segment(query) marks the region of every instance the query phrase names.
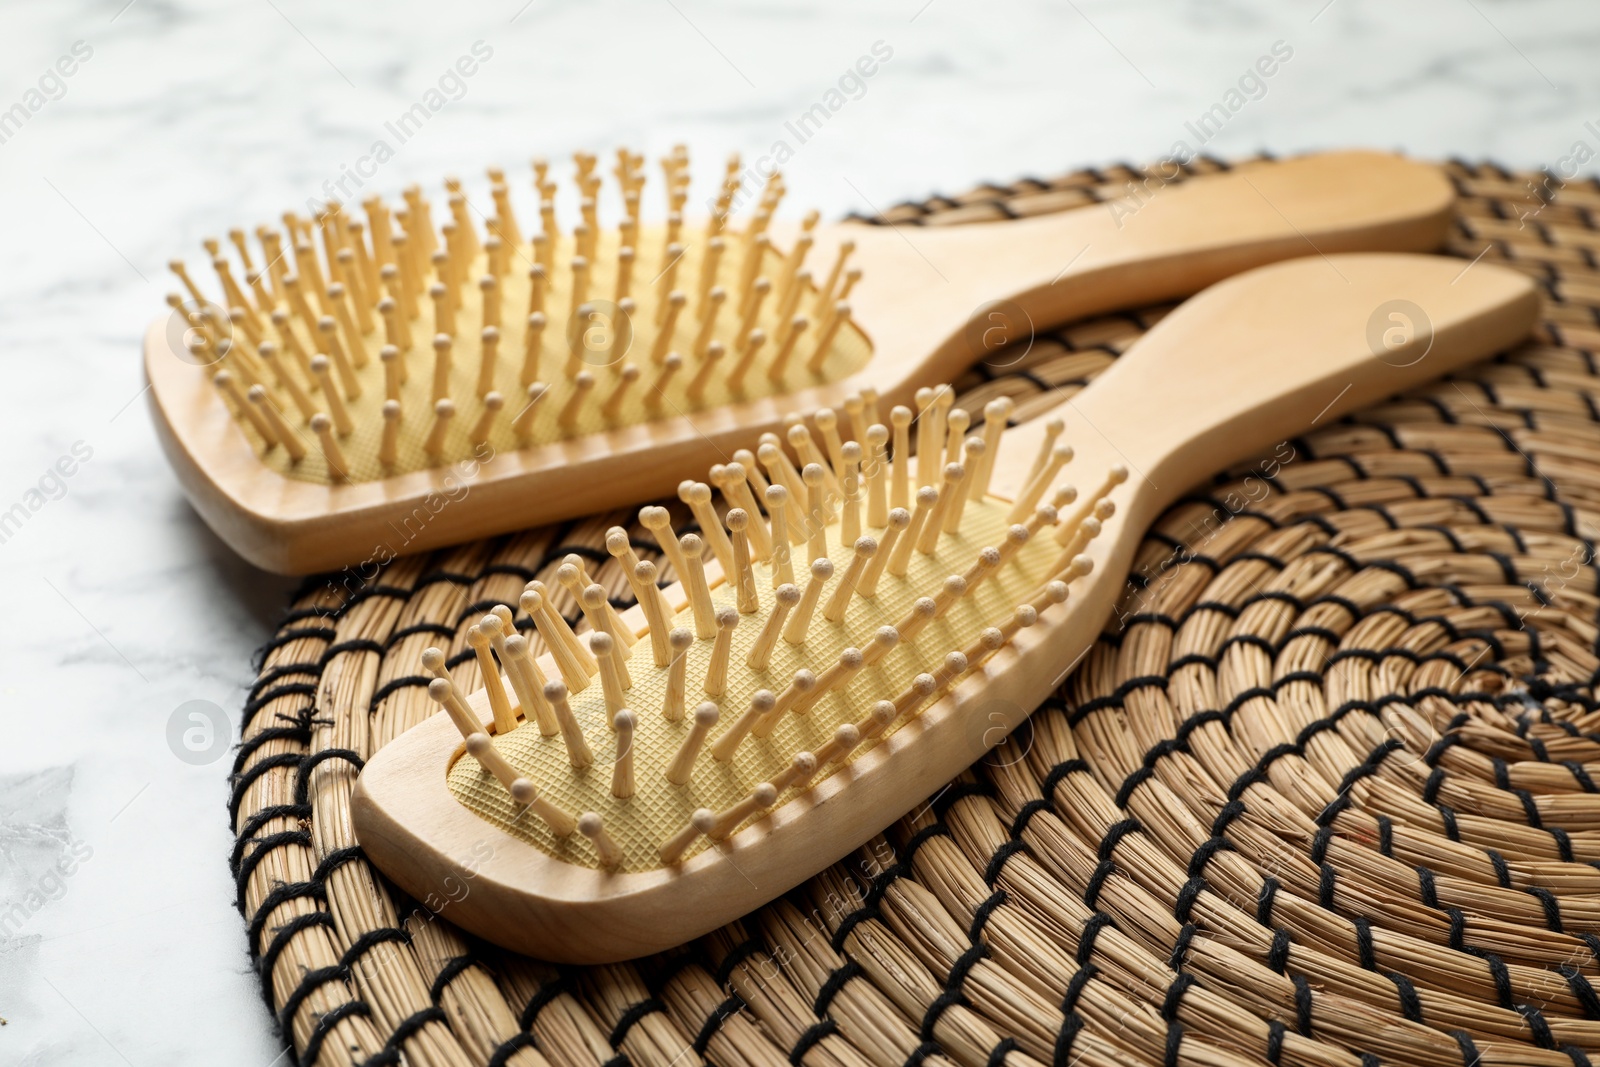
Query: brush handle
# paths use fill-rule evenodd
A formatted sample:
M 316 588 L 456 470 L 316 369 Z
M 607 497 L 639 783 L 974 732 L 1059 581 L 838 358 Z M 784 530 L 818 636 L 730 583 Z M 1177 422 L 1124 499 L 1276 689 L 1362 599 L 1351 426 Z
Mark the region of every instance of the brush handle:
M 1131 469 L 1120 522 L 1143 523 L 1205 477 L 1366 406 L 1491 355 L 1525 337 L 1538 313 L 1540 297 L 1530 278 L 1509 268 L 1425 255 L 1373 253 L 1313 256 L 1252 270 L 1206 289 L 1167 316 L 1086 390 L 1049 413 L 1066 421 L 1077 456 L 1069 469 L 1080 471 L 1079 482 L 1093 482 L 1113 463 L 1124 463 Z M 1006 436 L 1010 460 L 997 466 L 993 492 L 1012 497 L 1042 434 L 1046 416 Z
M 871 333 L 876 352 L 859 380 L 902 402 L 907 367 L 917 367 L 911 386 L 952 379 L 977 361 L 1004 354 L 998 348 L 1063 324 L 1117 309 L 1180 299 L 1257 265 L 1315 253 L 1370 251 L 1426 252 L 1438 248 L 1447 233 L 1454 197 L 1449 181 L 1439 169 L 1382 152 L 1345 151 L 1311 155 L 1168 186 L 1157 180 L 1126 184 L 1117 197 L 1092 207 L 1015 221 L 944 227 L 839 227 L 819 236 L 817 259 L 827 261 L 830 241 L 853 238 L 872 282 L 852 297 L 858 322 Z

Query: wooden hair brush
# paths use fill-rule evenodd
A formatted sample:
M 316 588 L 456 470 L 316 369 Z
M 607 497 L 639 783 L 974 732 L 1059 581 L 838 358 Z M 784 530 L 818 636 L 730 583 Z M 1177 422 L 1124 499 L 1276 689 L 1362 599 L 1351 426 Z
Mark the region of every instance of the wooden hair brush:
M 172 264 L 186 292 L 168 297 L 174 311 L 148 330 L 145 361 L 158 433 L 186 491 L 205 520 L 244 557 L 271 570 L 295 573 L 382 562 L 402 554 L 648 499 L 780 426 L 783 413 L 837 407 L 852 411 L 912 403 L 914 391 L 953 376 L 1006 341 L 1086 315 L 1184 296 L 1245 268 L 1316 251 L 1427 251 L 1444 240 L 1453 192 L 1437 168 L 1378 153 L 1348 152 L 1261 163 L 1164 187 L 1147 185 L 1119 201 L 1021 221 L 940 228 L 817 226 L 815 211 L 790 230 L 771 222 L 784 188 L 774 175 L 734 228 L 741 192 L 734 160 L 702 226 L 687 226 L 688 162 L 680 150 L 661 162 L 668 212 L 664 226 L 641 226 L 644 159 L 621 150 L 608 183 L 594 155 L 577 156 L 578 222 L 563 227 L 548 165 L 534 163 L 538 228 L 516 214 L 504 173 L 491 170 L 491 202 L 475 204 L 451 181 L 445 211 L 411 188 L 402 207 L 329 205 L 313 220 L 286 213 L 283 230 L 231 231 L 232 251 L 206 241 L 218 288 L 206 289 L 179 261 Z
M 660 950 L 710 930 L 766 902 L 856 848 L 983 754 L 1060 683 L 1105 624 L 1147 523 L 1190 485 L 1306 430 L 1512 344 L 1531 328 L 1540 303 L 1532 282 L 1515 271 L 1423 255 L 1318 256 L 1260 268 L 1214 286 L 1173 312 L 1056 415 L 1073 426 L 1068 447 L 1054 417 L 962 439 L 956 419 L 931 406 L 917 423 L 918 454 L 882 424 L 845 446 L 840 462 L 788 455 L 769 439 L 765 467 L 720 482 L 726 508 L 708 515 L 700 533 L 676 537 L 645 510 L 679 583 L 659 589 L 656 565 L 635 559 L 624 535 L 607 543 L 631 580 L 640 605 L 618 614 L 576 560 L 555 576 L 576 593 L 591 629 L 578 637 L 550 607 L 550 590 L 531 582 L 519 605 L 550 651 L 535 659 L 510 604 L 486 614 L 468 635 L 488 684 L 470 697 L 454 687 L 439 649 L 423 655 L 444 711 L 383 747 L 366 763 L 353 798 L 354 827 L 367 856 L 418 899 L 445 899 L 450 921 L 517 951 L 564 962 L 607 962 Z M 1067 460 L 1087 489 L 1056 485 Z

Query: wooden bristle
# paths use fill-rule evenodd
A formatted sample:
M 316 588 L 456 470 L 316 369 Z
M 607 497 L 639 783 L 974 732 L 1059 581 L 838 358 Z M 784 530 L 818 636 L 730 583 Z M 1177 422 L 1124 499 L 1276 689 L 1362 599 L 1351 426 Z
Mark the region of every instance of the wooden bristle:
M 691 174 L 681 157 L 662 158 L 666 180 L 659 207 L 642 202 L 644 170 L 631 165 L 608 170 L 580 164 L 565 192 L 549 170 L 533 172 L 534 203 L 518 204 L 526 183 L 491 167 L 487 216 L 475 212 L 460 181 L 445 180 L 442 204 L 414 185 L 395 203 L 368 196 L 358 212 L 332 201 L 308 219 L 286 212 L 281 228 L 231 229 L 227 241 L 202 241 L 211 279 L 199 279 L 179 260 L 170 265 L 181 290 L 174 308 L 191 307 L 196 362 L 211 364 L 220 354 L 272 344 L 282 363 L 258 377 L 230 364 L 241 398 L 259 384 L 266 396 L 229 406 L 265 463 L 300 479 L 368 481 L 466 458 L 478 452 L 534 445 L 822 385 L 861 370 L 870 354 L 866 340 L 850 326 L 848 248 L 828 263 L 811 262 L 816 212 L 808 213 L 794 242 L 781 248 L 768 231 L 785 187 L 776 181 L 738 221 L 726 188 L 704 227 L 685 222 Z M 296 412 L 292 426 L 325 411 L 340 438 L 338 463 L 323 449 L 295 449 L 269 412 Z M 581 221 L 565 233 L 558 225 L 554 198 L 575 193 Z M 448 399 L 466 432 L 442 430 L 435 404 Z M 319 354 L 332 391 L 308 365 Z M 346 411 L 315 395 L 337 392 Z M 386 414 L 388 401 L 399 403 L 407 418 Z M 528 402 L 549 393 L 540 413 Z
M 604 827 L 602 817 L 594 812 L 586 812 L 577 819 L 577 830 L 590 840 L 594 846 L 601 868 L 613 869 L 621 865 L 625 857 L 624 852 Z
M 755 456 L 744 450 L 678 490 L 698 530 L 677 537 L 667 509 L 641 508 L 638 522 L 661 545 L 662 561 L 642 559 L 625 526 L 608 528 L 603 542 L 640 604 L 637 614 L 620 614 L 591 575 L 594 561 L 568 554 L 554 570 L 555 580 L 574 597 L 592 633 L 581 640 L 554 610 L 542 584 L 530 581 L 520 600 L 551 652 L 544 668 L 531 659 L 507 609 L 494 609 L 468 631 L 510 774 L 533 783 L 567 810 L 588 812 L 576 825 L 596 844 L 591 866 L 634 869 L 685 862 L 782 802 L 847 767 L 940 697 L 986 669 L 1023 630 L 1069 599 L 1071 585 L 1093 571 L 1092 544 L 1116 514 L 1115 492 L 1129 473 L 1113 467 L 1086 498 L 1052 483 L 1072 451 L 1052 433 L 1026 492 L 1036 498 L 1025 514 L 985 493 L 1010 404 L 988 404 L 979 429 L 946 387 L 922 395 L 924 456 L 893 446 L 915 422 L 904 408 L 889 413 L 894 432 L 878 421 L 877 399 L 858 395 L 762 438 Z M 431 650 L 423 659 L 436 697 L 466 732 L 486 732 L 455 692 L 441 653 Z M 597 750 L 579 723 L 611 736 L 610 773 L 591 774 Z M 665 567 L 683 582 L 681 596 L 658 587 Z M 893 503 L 900 484 L 908 506 Z M 761 297 L 753 279 L 746 301 Z M 1056 525 L 1059 543 L 1041 535 Z M 796 576 L 796 549 L 807 573 Z

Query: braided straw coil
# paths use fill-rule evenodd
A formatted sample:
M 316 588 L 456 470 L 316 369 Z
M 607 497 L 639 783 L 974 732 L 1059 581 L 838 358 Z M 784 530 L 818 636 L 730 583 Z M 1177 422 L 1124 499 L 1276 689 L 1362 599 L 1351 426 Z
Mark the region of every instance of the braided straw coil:
M 350 831 L 348 800 L 363 759 L 432 712 L 419 654 L 437 643 L 464 684 L 478 680 L 464 628 L 577 551 L 622 605 L 630 589 L 602 543 L 615 514 L 473 544 L 309 583 L 264 651 L 246 709 L 230 804 L 239 905 L 267 997 L 300 1063 L 345 1064 L 804 1064 L 808 1067 L 1022 1064 L 1583 1064 L 1600 1055 L 1600 707 L 1594 697 L 1600 600 L 1593 546 L 1600 489 L 1599 187 L 1452 163 L 1460 199 L 1451 252 L 1509 263 L 1541 278 L 1552 298 L 1536 339 L 1515 353 L 1292 442 L 1175 505 L 1149 533 L 1118 616 L 1061 691 L 1009 739 L 978 733 L 975 766 L 857 854 L 745 919 L 670 954 L 615 966 L 560 969 L 470 940 L 450 925 L 450 901 L 473 891 L 470 860 L 448 897 L 411 901 L 366 862 Z M 1082 386 L 1164 313 L 1159 308 L 1075 325 L 996 355 L 965 378 L 960 403 L 971 411 L 1007 394 L 1025 419 Z M 940 225 L 1070 208 L 1120 194 L 1145 173 L 1121 166 L 895 208 L 897 225 Z M 632 528 L 637 552 L 659 559 L 646 530 Z

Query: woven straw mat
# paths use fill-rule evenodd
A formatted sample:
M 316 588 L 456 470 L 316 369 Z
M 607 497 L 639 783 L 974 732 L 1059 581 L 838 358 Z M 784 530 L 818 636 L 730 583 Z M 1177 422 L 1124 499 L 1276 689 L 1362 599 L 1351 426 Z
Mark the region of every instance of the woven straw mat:
M 396 561 L 363 588 L 324 578 L 308 584 L 263 652 L 245 710 L 228 811 L 238 837 L 231 859 L 252 958 L 297 1062 L 330 1065 L 730 1064 L 887 1067 L 903 1064 L 1585 1064 L 1600 1056 L 1600 705 L 1595 700 L 1598 579 L 1592 542 L 1600 519 L 1600 226 L 1600 186 L 1451 163 L 1460 198 L 1450 252 L 1524 269 L 1547 287 L 1547 317 L 1526 347 L 1306 437 L 1177 503 L 1148 533 L 1120 615 L 1063 688 L 1006 742 L 867 847 L 766 907 L 679 950 L 627 965 L 555 967 L 482 944 L 394 887 L 364 859 L 351 831 L 348 800 L 365 756 L 432 713 L 419 655 L 437 643 L 463 682 L 478 684 L 463 627 L 577 551 L 623 604 L 628 588 L 603 547 L 603 531 L 633 514 L 608 514 Z M 1156 308 L 1075 324 L 1037 339 L 1020 363 L 997 357 L 959 383 L 967 410 L 1007 393 L 1027 419 L 1089 381 L 1167 310 Z M 1120 194 L 1141 172 L 1117 166 L 903 206 L 889 216 L 899 226 L 947 224 L 1068 209 Z

